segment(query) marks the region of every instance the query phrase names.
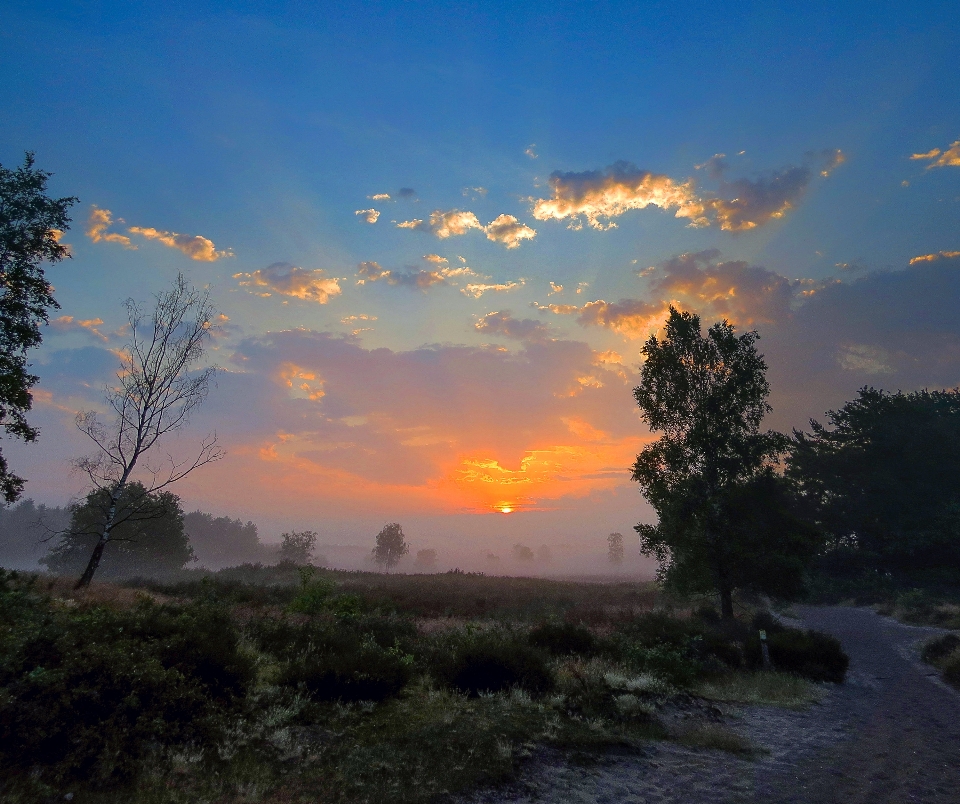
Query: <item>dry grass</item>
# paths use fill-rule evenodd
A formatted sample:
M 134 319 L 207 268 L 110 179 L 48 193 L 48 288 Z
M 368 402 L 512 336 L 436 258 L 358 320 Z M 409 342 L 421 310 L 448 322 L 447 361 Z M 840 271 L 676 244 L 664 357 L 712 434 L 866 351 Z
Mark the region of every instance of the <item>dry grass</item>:
M 822 699 L 825 691 L 820 686 L 790 674 L 770 671 L 738 671 L 714 678 L 697 682 L 691 691 L 709 700 L 757 705 L 770 705 L 793 709 L 801 709 Z
M 755 753 L 755 746 L 746 738 L 721 725 L 713 723 L 700 723 L 680 729 L 675 736 L 676 742 L 692 748 L 701 748 L 726 751 L 733 754 L 749 755 Z

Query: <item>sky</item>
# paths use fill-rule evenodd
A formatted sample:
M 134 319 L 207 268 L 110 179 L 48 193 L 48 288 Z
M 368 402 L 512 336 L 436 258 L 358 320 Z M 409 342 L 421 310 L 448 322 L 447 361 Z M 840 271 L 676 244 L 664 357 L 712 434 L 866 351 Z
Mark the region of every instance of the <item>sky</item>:
M 31 360 L 39 377 L 30 421 L 42 430 L 36 444 L 2 443 L 14 470 L 27 478 L 26 497 L 59 505 L 87 491 L 70 461 L 91 451 L 73 422 L 78 410 L 100 409 L 126 339 L 124 300 L 148 302 L 180 273 L 210 292 L 221 317 L 207 356 L 220 367 L 216 388 L 169 450 L 183 455 L 214 429 L 227 455 L 177 485 L 185 507 L 256 521 L 268 540 L 291 528 L 317 530 L 326 543 L 367 544 L 385 522 L 400 521 L 414 545 L 480 559 L 518 542 L 601 555 L 607 534 L 654 518 L 629 475 L 635 456 L 651 438 L 633 401 L 643 341 L 662 326 L 669 304 L 758 333 L 772 389 L 770 428 L 803 428 L 869 385 L 894 391 L 960 385 L 960 63 L 956 7 L 947 3 L 476 3 L 472 2 L 204 3 L 14 3 L 0 11 L 0 164 L 13 168 L 29 149 L 50 173 L 50 193 L 79 196 L 65 241 L 73 257 L 47 269 L 60 304 Z

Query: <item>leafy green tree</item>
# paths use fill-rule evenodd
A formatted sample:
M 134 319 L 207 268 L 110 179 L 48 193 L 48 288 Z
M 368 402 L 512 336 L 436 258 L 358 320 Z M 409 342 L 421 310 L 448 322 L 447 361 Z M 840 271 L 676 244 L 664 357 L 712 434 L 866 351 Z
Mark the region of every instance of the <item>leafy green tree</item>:
M 311 530 L 301 532 L 289 532 L 282 534 L 281 540 L 280 553 L 281 560 L 289 561 L 298 564 L 307 564 L 316 545 L 319 535 Z
M 895 394 L 864 386 L 854 400 L 827 414 L 828 426 L 811 420 L 811 433 L 795 431 L 786 473 L 797 485 L 812 519 L 824 530 L 827 549 L 821 566 L 841 575 L 875 571 L 905 579 L 911 576 L 953 572 L 955 581 L 960 575 L 960 389 Z
M 688 593 L 717 593 L 724 618 L 733 618 L 733 592 L 738 589 L 760 591 L 787 597 L 801 586 L 803 568 L 816 549 L 815 531 L 801 522 L 792 509 L 792 497 L 785 483 L 770 467 L 786 444 L 784 435 L 760 431 L 761 420 L 769 410 L 765 360 L 756 348 L 757 332 L 738 335 L 728 322 L 715 323 L 704 336 L 698 316 L 671 307 L 662 340 L 653 335 L 643 347 L 644 362 L 640 385 L 633 391 L 645 423 L 661 436 L 641 452 L 633 468 L 633 477 L 659 517 L 657 526 L 637 524 L 641 551 L 659 559 L 661 580 L 669 587 Z M 771 566 L 777 567 L 777 576 L 768 573 Z
M 384 567 L 387 571 L 397 564 L 401 558 L 409 552 L 409 547 L 406 542 L 401 525 L 397 523 L 389 523 L 383 527 L 376 537 L 376 546 L 373 550 L 372 554 L 376 562 Z
M 30 372 L 26 357 L 27 350 L 40 345 L 42 338 L 40 324 L 48 322 L 48 310 L 59 308 L 43 269 L 43 262 L 56 263 L 70 256 L 67 247 L 60 243 L 60 237 L 69 227 L 68 209 L 78 200 L 74 197 L 50 198 L 47 193 L 46 182 L 52 174 L 34 167 L 34 155 L 28 151 L 22 166 L 12 171 L 0 165 L 0 426 L 10 436 L 29 442 L 36 441 L 39 432 L 27 423 L 26 416 L 32 405 L 31 387 L 40 379 Z M 7 503 L 15 502 L 22 493 L 25 480 L 11 472 L 5 459 L 0 454 L 0 494 Z
M 149 493 L 138 481 L 126 484 L 117 501 L 112 536 L 103 553 L 102 576 L 111 579 L 141 575 L 146 576 L 165 575 L 181 569 L 195 558 L 184 529 L 184 517 L 179 498 L 168 491 Z M 66 575 L 77 574 L 85 567 L 101 533 L 104 518 L 112 503 L 109 489 L 98 489 L 89 493 L 85 500 L 72 505 L 69 529 L 61 537 L 59 542 L 41 562 L 52 572 Z

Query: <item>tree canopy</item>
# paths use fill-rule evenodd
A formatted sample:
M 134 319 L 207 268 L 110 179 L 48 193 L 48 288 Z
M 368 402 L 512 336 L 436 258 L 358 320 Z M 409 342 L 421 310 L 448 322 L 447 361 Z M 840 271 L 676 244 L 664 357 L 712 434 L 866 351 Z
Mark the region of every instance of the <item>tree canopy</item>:
M 28 349 L 38 346 L 42 339 L 40 325 L 48 321 L 48 310 L 59 308 L 43 269 L 43 262 L 56 263 L 69 256 L 69 249 L 59 241 L 71 222 L 67 212 L 77 199 L 73 197 L 50 198 L 47 193 L 47 181 L 52 174 L 34 167 L 34 155 L 28 152 L 22 165 L 13 171 L 0 165 L 0 426 L 10 436 L 32 443 L 39 432 L 27 423 L 26 416 L 32 405 L 30 390 L 39 378 L 29 371 L 26 355 Z M 0 494 L 7 503 L 15 502 L 22 493 L 25 480 L 11 472 L 5 459 L 0 453 Z
M 827 426 L 811 420 L 811 433 L 795 431 L 787 469 L 788 476 L 796 483 L 809 513 L 825 533 L 828 551 L 824 565 L 843 572 L 871 570 L 905 578 L 918 573 L 951 573 L 960 579 L 960 389 L 895 394 L 864 386 L 854 400 L 827 414 Z
M 401 558 L 409 552 L 409 547 L 405 540 L 405 536 L 399 523 L 387 523 L 376 536 L 376 545 L 372 552 L 375 561 L 389 570 L 398 563 Z
M 668 586 L 690 593 L 717 592 L 725 618 L 733 616 L 732 592 L 736 589 L 762 591 L 788 597 L 802 585 L 802 570 L 816 548 L 815 531 L 796 516 L 787 484 L 771 467 L 788 440 L 779 433 L 760 431 L 762 419 L 769 410 L 765 360 L 756 348 L 757 332 L 740 334 L 726 321 L 714 324 L 704 336 L 698 316 L 671 307 L 662 340 L 653 335 L 644 345 L 640 385 L 633 391 L 644 421 L 661 436 L 639 454 L 632 474 L 659 517 L 658 525 L 636 525 L 642 551 L 659 559 L 662 579 Z
M 126 484 L 118 500 L 113 534 L 103 553 L 102 574 L 107 579 L 136 576 L 161 576 L 181 569 L 194 558 L 184 527 L 184 517 L 179 498 L 168 491 L 149 493 L 138 481 Z M 104 517 L 111 504 L 111 495 L 108 489 L 97 489 L 89 493 L 85 500 L 71 506 L 71 518 L 69 528 L 49 554 L 40 561 L 53 573 L 70 575 L 79 573 L 87 563 L 90 555 L 100 536 Z

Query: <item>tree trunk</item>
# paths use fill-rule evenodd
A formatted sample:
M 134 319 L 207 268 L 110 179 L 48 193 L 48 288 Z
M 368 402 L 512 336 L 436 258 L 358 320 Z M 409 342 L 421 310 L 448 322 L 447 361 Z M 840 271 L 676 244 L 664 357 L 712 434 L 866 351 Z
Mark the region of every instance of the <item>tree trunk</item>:
M 724 585 L 719 591 L 721 606 L 721 615 L 724 620 L 734 620 L 734 612 L 732 598 L 732 589 L 728 586 Z
M 102 534 L 98 540 L 87 566 L 74 588 L 79 589 L 88 587 L 99 565 L 105 546 L 110 539 L 110 535 L 116 515 L 117 504 L 125 483 L 125 478 L 111 495 L 111 500 Z

